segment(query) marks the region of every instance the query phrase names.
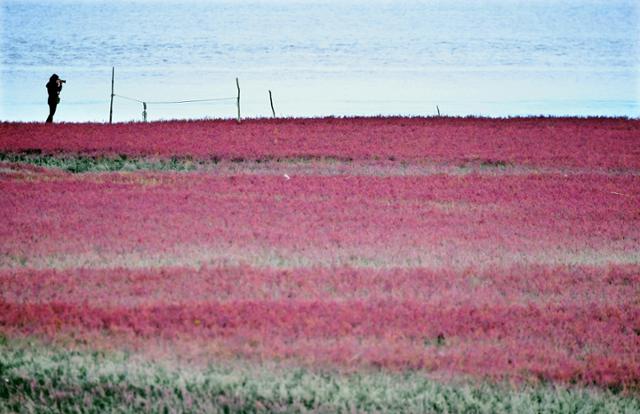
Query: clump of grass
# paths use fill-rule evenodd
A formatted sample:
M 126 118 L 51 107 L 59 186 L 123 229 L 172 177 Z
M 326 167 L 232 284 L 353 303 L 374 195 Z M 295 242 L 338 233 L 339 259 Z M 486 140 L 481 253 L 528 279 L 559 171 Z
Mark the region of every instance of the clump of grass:
M 12 153 L 6 153 L 0 152 L 0 162 L 5 162 L 27 164 L 40 167 L 61 169 L 73 173 L 127 171 L 149 170 L 154 171 L 192 171 L 218 165 L 223 159 L 214 155 L 205 159 L 195 159 L 189 156 L 173 156 L 169 158 L 156 158 L 145 156 L 129 156 L 125 154 L 107 155 L 88 155 L 67 153 L 49 154 L 36 149 Z M 232 164 L 267 164 L 271 163 L 289 165 L 300 164 L 307 165 L 319 162 L 330 164 L 343 163 L 350 163 L 354 160 L 350 157 L 298 156 L 300 157 L 264 157 L 256 158 L 234 157 L 226 160 Z
M 36 152 L 31 151 L 19 153 L 0 153 L 0 162 L 22 163 L 47 168 L 55 168 L 74 173 L 121 171 L 151 170 L 160 171 L 192 171 L 197 169 L 198 165 L 206 161 L 195 161 L 189 157 L 173 157 L 165 159 L 155 159 L 143 157 L 130 157 L 124 154 L 116 155 L 104 155 L 96 156 L 72 154 L 43 154 Z M 206 162 L 217 163 L 216 158 Z
M 341 373 L 243 363 L 239 362 L 198 367 L 147 361 L 128 354 L 85 350 L 69 350 L 25 342 L 18 342 L 2 337 L 0 344 L 0 412 L 227 412 L 455 412 L 488 413 L 507 412 L 530 413 L 559 412 L 565 413 L 640 412 L 640 401 L 630 396 L 615 395 L 607 391 L 562 388 L 548 385 L 514 387 L 486 384 L 446 384 L 433 381 L 418 372 L 395 373 L 377 372 Z
M 470 159 L 465 159 L 462 163 L 458 164 L 458 168 L 462 170 L 471 170 L 475 169 L 486 170 L 490 170 L 503 171 L 514 167 L 513 163 L 509 161 L 498 159 L 496 159 L 468 158 Z
M 502 160 L 498 160 L 486 159 L 488 160 L 484 160 L 480 163 L 481 167 L 492 168 L 504 169 L 510 166 L 512 166 L 512 164 L 506 161 Z

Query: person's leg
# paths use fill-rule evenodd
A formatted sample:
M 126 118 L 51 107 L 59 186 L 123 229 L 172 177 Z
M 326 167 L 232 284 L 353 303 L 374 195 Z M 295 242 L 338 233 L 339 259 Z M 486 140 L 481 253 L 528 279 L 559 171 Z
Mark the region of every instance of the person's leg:
M 48 117 L 46 121 L 46 123 L 52 123 L 53 121 L 53 117 L 56 111 L 57 104 L 53 103 L 49 103 L 50 112 Z

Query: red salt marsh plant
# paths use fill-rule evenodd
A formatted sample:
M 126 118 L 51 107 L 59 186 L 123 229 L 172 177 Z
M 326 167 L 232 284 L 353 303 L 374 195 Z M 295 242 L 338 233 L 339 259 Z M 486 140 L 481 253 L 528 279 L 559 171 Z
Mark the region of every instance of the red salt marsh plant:
M 179 343 L 178 349 L 198 348 L 216 358 L 289 359 L 307 364 L 420 370 L 493 377 L 533 378 L 636 389 L 639 373 L 640 308 L 637 297 L 639 222 L 639 178 L 633 175 L 431 176 L 385 177 L 361 176 L 299 177 L 160 173 L 96 174 L 76 175 L 44 170 L 24 172 L 13 170 L 0 175 L 3 197 L 0 201 L 2 252 L 0 283 L 0 329 L 8 335 L 29 335 L 99 337 L 102 342 L 167 340 Z
M 188 156 L 200 159 L 255 159 L 275 157 L 318 157 L 359 160 L 372 159 L 397 160 L 427 160 L 457 164 L 478 163 L 602 168 L 627 170 L 640 168 L 640 121 L 620 118 L 524 118 L 502 119 L 472 118 L 380 118 L 348 118 L 248 120 L 239 125 L 234 121 L 182 121 L 117 124 L 61 124 L 53 126 L 33 123 L 0 123 L 0 151 L 6 153 L 34 150 L 46 153 L 123 154 L 130 156 Z
M 517 265 L 510 268 L 468 268 L 461 271 L 446 269 L 424 269 L 317 268 L 275 269 L 248 267 L 182 268 L 170 267 L 147 269 L 112 268 L 106 269 L 81 268 L 58 270 L 13 269 L 0 271 L 0 299 L 9 302 L 27 304 L 66 303 L 72 305 L 90 304 L 102 308 L 130 308 L 170 304 L 185 305 L 215 301 L 220 303 L 244 301 L 316 301 L 321 300 L 342 301 L 359 300 L 379 302 L 388 301 L 415 301 L 427 306 L 444 306 L 471 304 L 475 306 L 523 306 L 527 305 L 598 306 L 630 307 L 638 304 L 636 289 L 640 281 L 640 267 L 635 265 L 584 266 L 561 266 Z
M 99 174 L 77 175 L 56 173 L 3 174 L 0 183 L 4 197 L 0 201 L 1 266 L 33 266 L 40 267 L 115 266 L 192 265 L 241 262 L 261 266 L 351 265 L 373 267 L 463 267 L 481 263 L 506 264 L 526 262 L 592 264 L 607 263 L 637 263 L 640 234 L 640 182 L 637 176 L 490 176 L 354 177 L 348 176 L 326 177 L 239 176 L 217 177 L 204 174 Z
M 50 411 L 52 407 L 65 412 L 110 410 L 124 413 L 176 411 L 201 412 L 402 412 L 465 412 L 473 410 L 483 412 L 566 412 L 568 407 L 577 412 L 636 412 L 640 410 L 640 402 L 631 395 L 616 395 L 612 392 L 593 389 L 559 387 L 555 385 L 509 386 L 504 384 L 445 382 L 432 380 L 423 372 L 339 372 L 326 370 L 316 371 L 297 367 L 250 363 L 221 363 L 174 365 L 165 359 L 151 362 L 126 352 L 109 352 L 93 349 L 74 349 L 11 340 L 0 343 L 0 364 L 5 367 L 0 385 L 0 403 L 8 412 L 33 411 Z
M 25 304 L 0 302 L 0 324 L 4 333 L 14 334 L 74 335 L 77 339 L 93 333 L 105 334 L 100 341 L 117 341 L 122 336 L 153 340 L 193 341 L 211 352 L 211 357 L 243 357 L 265 359 L 289 359 L 314 364 L 326 364 L 346 367 L 374 366 L 397 370 L 414 369 L 499 378 L 506 376 L 530 379 L 531 375 L 547 380 L 637 388 L 640 372 L 638 326 L 640 310 L 637 306 L 601 306 L 588 304 L 584 306 L 546 305 L 477 306 L 470 304 L 431 306 L 410 300 L 399 301 L 333 300 L 300 301 L 294 300 L 260 301 L 245 300 L 221 303 L 213 301 L 199 304 L 141 306 L 134 308 L 101 308 L 88 305 L 72 305 L 63 303 Z
M 43 125 L 0 123 L 0 411 L 52 409 L 75 411 L 96 407 L 127 411 L 178 409 L 202 411 L 228 410 L 268 412 L 299 407 L 301 411 L 473 411 L 583 411 L 637 412 L 640 374 L 640 240 L 638 121 L 619 119 L 438 119 L 374 118 L 362 119 L 220 121 L 106 125 L 84 124 Z M 177 370 L 102 358 L 119 352 L 137 359 L 188 364 Z M 157 172 L 68 174 L 128 168 Z M 512 384 L 507 390 L 490 388 L 504 379 Z M 207 166 L 198 172 L 179 172 L 199 163 Z M 473 386 L 446 383 L 452 379 L 475 381 Z M 284 372 L 260 371 L 264 364 Z M 46 345 L 31 345 L 36 337 Z
M 640 375 L 640 303 L 638 299 L 640 226 L 637 121 L 618 119 L 408 119 L 251 120 L 240 125 L 224 121 L 107 125 L 67 124 L 46 130 L 35 124 L 0 124 L 0 151 L 13 154 L 33 148 L 45 153 L 148 156 L 171 161 L 176 156 L 238 165 L 228 174 L 159 172 L 70 174 L 54 169 L 2 164 L 0 173 L 0 339 L 37 336 L 64 342 L 68 337 L 100 349 L 165 348 L 169 353 L 206 361 L 287 361 L 295 364 L 351 370 L 418 371 L 425 374 L 554 381 L 637 392 Z M 537 167 L 520 174 L 426 174 L 333 174 L 328 166 L 338 158 L 356 172 L 378 163 L 415 166 L 424 160 L 498 170 L 508 163 L 547 167 L 555 172 L 542 175 Z M 276 158 L 321 159 L 308 164 L 304 177 L 288 173 L 285 162 L 256 176 L 251 169 L 262 161 Z M 560 173 L 566 167 L 574 168 L 569 176 Z
M 55 336 L 72 334 L 75 338 L 98 338 L 97 344 L 117 346 L 123 337 L 129 341 L 153 341 L 154 337 L 176 342 L 179 352 L 204 354 L 209 357 L 239 356 L 254 359 L 284 359 L 349 368 L 375 366 L 393 370 L 422 369 L 432 372 L 495 377 L 533 378 L 635 388 L 640 374 L 640 306 L 636 292 L 640 274 L 638 265 L 573 267 L 519 266 L 508 269 L 470 269 L 460 272 L 450 270 L 296 269 L 282 271 L 247 267 L 202 269 L 174 268 L 131 270 L 127 269 L 23 270 L 0 272 L 0 330 L 11 335 L 37 334 Z

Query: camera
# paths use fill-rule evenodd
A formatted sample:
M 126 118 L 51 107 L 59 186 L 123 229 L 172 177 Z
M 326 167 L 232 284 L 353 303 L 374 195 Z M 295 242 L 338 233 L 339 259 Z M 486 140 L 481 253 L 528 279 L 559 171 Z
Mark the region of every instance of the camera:
M 66 83 L 66 80 L 59 79 L 60 82 L 62 83 Z

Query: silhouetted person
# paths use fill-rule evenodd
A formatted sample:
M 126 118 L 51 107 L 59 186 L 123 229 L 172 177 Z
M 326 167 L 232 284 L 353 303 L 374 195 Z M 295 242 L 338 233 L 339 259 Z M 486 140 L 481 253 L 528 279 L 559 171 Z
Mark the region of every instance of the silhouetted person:
M 53 74 L 46 85 L 48 95 L 49 115 L 45 123 L 53 123 L 53 117 L 56 111 L 57 106 L 60 100 L 59 95 L 62 88 L 62 83 L 67 82 L 60 79 L 57 74 Z

